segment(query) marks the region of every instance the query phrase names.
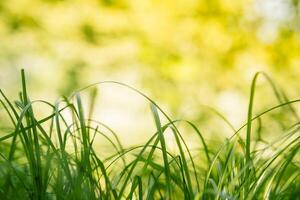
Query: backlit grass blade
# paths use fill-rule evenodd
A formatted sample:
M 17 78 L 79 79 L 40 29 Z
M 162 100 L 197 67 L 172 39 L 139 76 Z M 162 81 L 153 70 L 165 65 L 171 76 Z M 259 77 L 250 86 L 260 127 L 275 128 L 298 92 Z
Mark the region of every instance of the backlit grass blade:
M 170 175 L 170 171 L 168 159 L 166 146 L 164 137 L 160 120 L 159 115 L 156 108 L 152 103 L 151 106 L 151 111 L 152 111 L 155 123 L 158 133 L 158 135 L 160 142 L 162 150 L 163 157 L 164 163 L 165 172 L 166 184 L 167 193 L 166 194 L 166 199 L 170 199 L 171 197 L 171 186 Z

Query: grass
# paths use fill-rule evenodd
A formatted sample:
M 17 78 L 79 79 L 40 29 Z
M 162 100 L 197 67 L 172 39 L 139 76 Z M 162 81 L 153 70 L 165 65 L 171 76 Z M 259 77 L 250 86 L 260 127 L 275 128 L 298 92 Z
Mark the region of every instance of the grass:
M 0 199 L 176 199 L 300 199 L 300 168 L 299 157 L 300 139 L 299 131 L 300 127 L 299 118 L 294 106 L 300 99 L 290 101 L 282 91 L 278 89 L 269 77 L 263 73 L 257 73 L 254 78 L 251 87 L 248 109 L 247 122 L 237 130 L 220 114 L 216 112 L 233 130 L 232 136 L 224 140 L 220 146 L 209 143 L 196 125 L 189 121 L 181 120 L 173 120 L 151 99 L 139 91 L 122 83 L 110 82 L 102 82 L 97 84 L 118 84 L 134 91 L 141 95 L 149 102 L 157 132 L 144 144 L 128 148 L 124 148 L 118 138 L 116 133 L 104 124 L 91 119 L 97 94 L 96 90 L 92 90 L 89 110 L 84 109 L 79 91 L 69 98 L 63 98 L 53 104 L 46 101 L 31 101 L 28 95 L 24 70 L 21 73 L 22 90 L 18 101 L 11 101 L 0 89 L 0 102 L 2 106 L 2 112 L 8 116 L 14 129 L 11 133 L 2 134 L 0 138 Z M 254 116 L 253 110 L 255 103 L 256 83 L 259 76 L 265 76 L 280 103 Z M 263 133 L 268 124 L 263 123 L 262 117 L 281 109 L 293 123 L 288 127 L 284 126 L 273 141 L 265 141 Z M 191 128 L 190 134 L 195 134 L 198 138 L 199 148 L 195 149 L 189 148 L 178 125 L 185 124 Z M 110 156 L 104 156 L 100 153 L 106 149 L 95 148 L 94 141 L 99 136 L 111 144 Z M 40 119 L 36 117 L 35 104 L 44 104 L 52 110 L 47 117 Z M 167 145 L 165 135 L 165 131 L 171 131 L 176 143 L 177 151 L 170 151 Z M 161 117 L 167 118 L 167 123 L 163 124 Z M 71 120 L 66 118 L 66 113 L 71 116 Z M 275 123 L 282 124 L 280 119 Z

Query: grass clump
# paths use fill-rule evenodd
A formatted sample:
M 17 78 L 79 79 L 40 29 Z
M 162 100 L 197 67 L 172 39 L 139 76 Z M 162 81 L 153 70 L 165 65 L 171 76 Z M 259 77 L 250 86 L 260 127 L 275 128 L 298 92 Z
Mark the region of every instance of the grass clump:
M 204 136 L 195 124 L 184 120 L 173 120 L 152 100 L 142 93 L 129 86 L 120 83 L 112 82 L 129 88 L 139 93 L 150 103 L 156 130 L 152 137 L 144 144 L 124 149 L 115 132 L 104 124 L 91 119 L 97 93 L 93 90 L 89 109 L 85 111 L 79 91 L 71 97 L 62 99 L 53 104 L 46 101 L 31 101 L 28 95 L 24 71 L 22 70 L 22 90 L 18 101 L 12 101 L 0 90 L 2 110 L 9 118 L 13 127 L 13 132 L 1 135 L 0 140 L 0 199 L 142 199 L 300 199 L 300 185 L 299 150 L 300 146 L 299 133 L 300 125 L 296 111 L 293 106 L 299 99 L 290 101 L 284 94 L 276 88 L 270 78 L 262 73 L 256 73 L 252 83 L 248 110 L 247 123 L 237 130 L 229 124 L 233 130 L 233 135 L 217 147 L 207 142 Z M 254 99 L 257 78 L 260 74 L 264 75 L 271 84 L 279 103 L 257 115 L 253 115 Z M 295 123 L 288 127 L 284 127 L 278 137 L 272 141 L 266 141 L 263 136 L 264 125 L 261 119 L 266 115 L 282 108 L 291 118 L 296 119 Z M 199 149 L 191 149 L 183 138 L 182 131 L 178 128 L 178 124 L 186 124 L 198 138 Z M 100 152 L 106 150 L 93 147 L 96 136 L 100 136 L 111 144 L 110 155 L 102 156 Z M 41 119 L 36 118 L 35 104 L 43 104 L 51 109 L 49 115 Z M 177 149 L 176 153 L 169 151 L 165 135 L 165 131 L 171 131 L 175 140 Z M 161 117 L 167 118 L 167 123 L 163 124 Z

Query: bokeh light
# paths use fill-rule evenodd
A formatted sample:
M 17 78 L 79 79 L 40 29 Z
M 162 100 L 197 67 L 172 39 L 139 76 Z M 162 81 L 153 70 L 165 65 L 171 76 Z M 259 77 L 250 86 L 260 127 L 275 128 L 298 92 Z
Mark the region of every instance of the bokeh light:
M 19 70 L 24 67 L 28 75 L 31 96 L 35 99 L 46 99 L 54 101 L 61 95 L 69 95 L 77 89 L 98 81 L 111 80 L 122 82 L 133 86 L 151 97 L 172 115 L 186 117 L 197 122 L 205 119 L 201 105 L 210 105 L 217 108 L 236 126 L 242 125 L 246 117 L 248 93 L 252 77 L 258 71 L 264 71 L 274 78 L 290 97 L 295 97 L 300 87 L 298 76 L 300 72 L 300 52 L 299 13 L 300 5 L 298 0 L 246 0 L 242 1 L 218 0 L 175 0 L 157 1 L 127 0 L 10 0 L 0 2 L 0 86 L 11 96 L 17 95 L 15 92 L 19 86 Z M 134 113 L 138 116 L 143 116 L 143 112 L 148 105 L 131 99 L 130 92 L 117 90 L 107 88 L 102 92 L 104 104 L 99 110 L 98 116 L 106 116 L 114 125 L 120 125 L 119 129 L 123 131 Z M 270 98 L 261 98 L 257 103 L 258 108 L 277 102 L 270 94 Z M 268 89 L 261 85 L 262 96 L 267 93 Z M 114 104 L 110 111 L 104 102 Z M 138 123 L 129 129 L 134 130 L 142 122 Z M 124 110 L 124 105 L 130 106 Z M 123 106 L 118 106 L 121 101 Z

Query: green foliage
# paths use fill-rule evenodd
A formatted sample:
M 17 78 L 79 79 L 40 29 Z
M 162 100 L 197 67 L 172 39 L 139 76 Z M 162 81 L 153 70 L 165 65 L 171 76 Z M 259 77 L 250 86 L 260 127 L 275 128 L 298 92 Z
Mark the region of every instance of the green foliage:
M 0 137 L 0 199 L 175 199 L 299 199 L 300 184 L 299 151 L 300 147 L 299 122 L 287 128 L 273 141 L 264 141 L 263 126 L 268 126 L 261 121 L 264 116 L 280 109 L 293 115 L 298 116 L 292 105 L 299 102 L 299 98 L 291 101 L 274 87 L 273 90 L 278 96 L 280 104 L 266 110 L 257 115 L 253 115 L 254 99 L 256 81 L 260 74 L 264 75 L 269 81 L 274 86 L 270 78 L 262 73 L 257 73 L 252 83 L 249 104 L 247 123 L 236 131 L 222 115 L 221 117 L 233 128 L 233 135 L 217 147 L 208 143 L 198 128 L 192 122 L 181 120 L 173 120 L 151 99 L 137 90 L 122 83 L 110 82 L 133 90 L 149 101 L 157 132 L 144 144 L 127 148 L 123 147 L 116 134 L 106 125 L 91 118 L 97 94 L 96 90 L 92 90 L 89 110 L 83 106 L 81 96 L 79 91 L 69 98 L 64 98 L 53 104 L 43 100 L 31 101 L 28 94 L 24 72 L 22 69 L 22 90 L 19 100 L 12 102 L 0 89 L 2 110 L 6 113 L 14 127 L 14 131 Z M 183 136 L 183 130 L 179 129 L 179 124 L 187 124 L 193 131 L 189 134 L 195 134 L 198 139 L 196 143 L 199 148 L 193 149 L 189 146 Z M 48 116 L 41 119 L 36 118 L 35 104 L 44 104 L 50 107 L 52 111 Z M 106 147 L 95 148 L 94 141 L 100 135 L 102 140 L 106 140 L 112 145 L 109 149 L 110 155 L 105 157 L 100 154 Z M 166 142 L 166 131 L 171 131 L 175 141 L 177 151 L 171 152 Z M 242 131 L 246 127 L 246 138 L 242 138 Z M 166 123 L 162 123 L 162 118 L 168 119 Z M 71 120 L 66 118 L 66 113 L 71 116 Z M 110 133 L 104 132 L 103 128 Z
M 288 91 L 290 83 L 294 85 L 295 90 L 300 90 L 300 84 L 298 78 L 300 61 L 299 0 L 254 0 L 250 1 L 214 0 L 167 0 L 161 1 L 113 0 L 0 0 L 0 69 L 3 74 L 0 78 L 0 84 L 5 84 L 12 88 L 7 91 L 15 91 L 16 80 L 12 78 L 20 66 L 24 66 L 29 73 L 35 89 L 30 93 L 34 96 L 40 94 L 46 89 L 48 94 L 56 95 L 58 91 L 63 95 L 68 95 L 70 91 L 101 79 L 111 79 L 134 84 L 150 92 L 152 97 L 168 104 L 174 114 L 180 113 L 181 105 L 192 104 L 198 106 L 202 103 L 208 104 L 213 100 L 218 98 L 218 91 L 234 90 L 242 94 L 247 88 L 247 84 L 255 71 L 263 70 L 275 76 Z M 182 98 L 186 96 L 191 96 L 194 98 Z

